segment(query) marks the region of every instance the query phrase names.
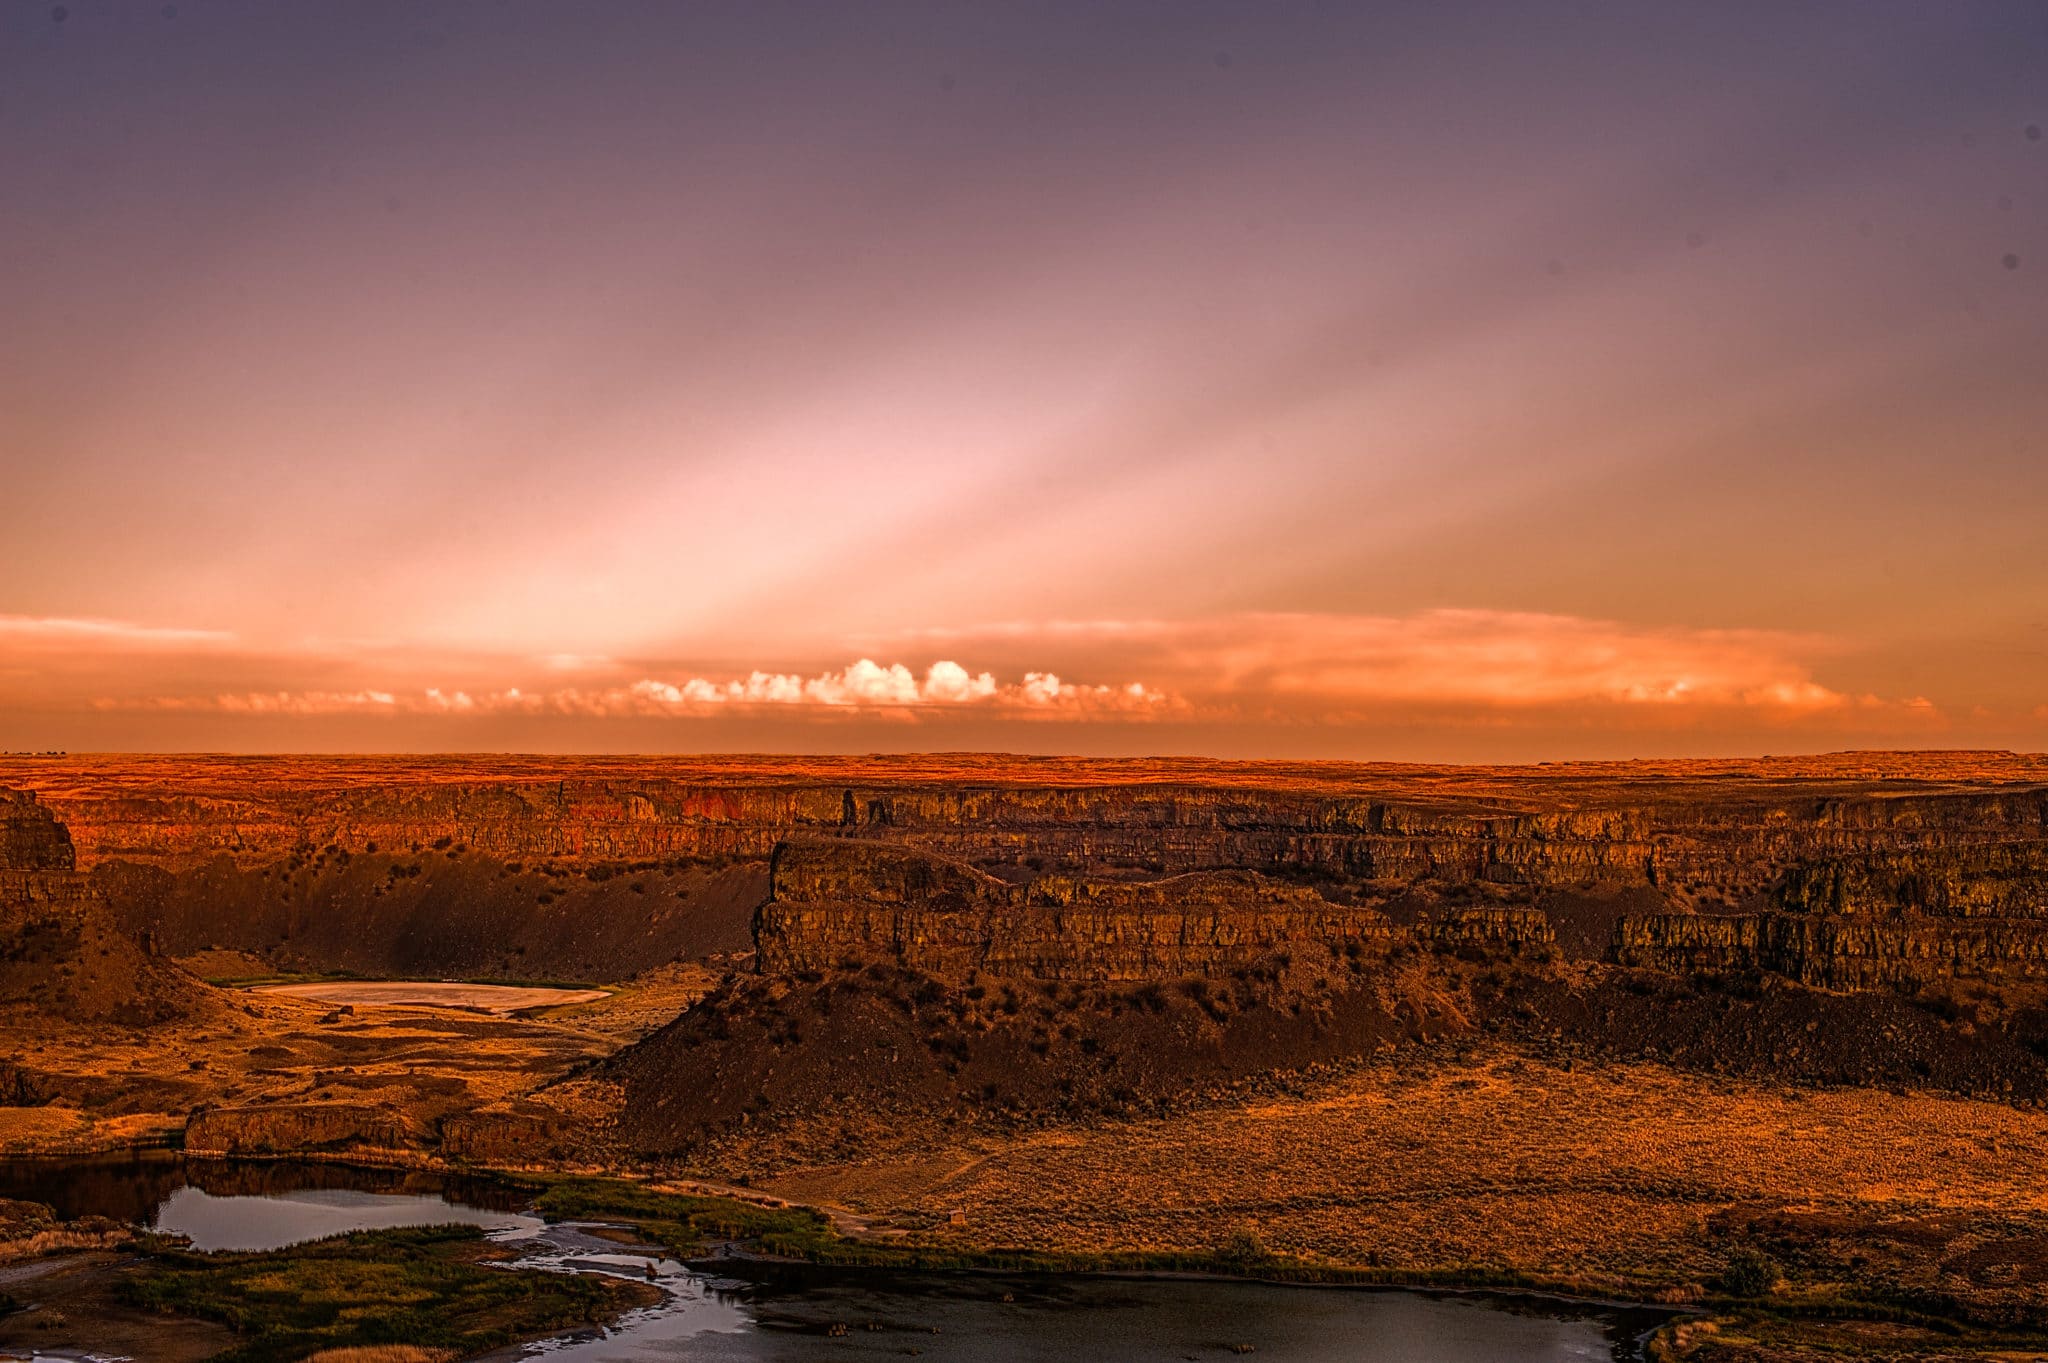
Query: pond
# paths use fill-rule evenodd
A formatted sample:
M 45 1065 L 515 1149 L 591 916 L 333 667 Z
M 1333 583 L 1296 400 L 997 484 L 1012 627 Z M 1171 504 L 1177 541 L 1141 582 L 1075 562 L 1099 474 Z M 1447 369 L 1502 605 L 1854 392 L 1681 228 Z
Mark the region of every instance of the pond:
M 546 1224 L 526 1210 L 525 1194 L 488 1181 L 315 1163 L 189 1161 L 165 1152 L 154 1156 L 0 1164 L 0 1196 L 50 1202 L 63 1216 L 106 1215 L 188 1235 L 201 1249 L 265 1249 L 349 1230 L 458 1221 L 476 1225 L 520 1255 L 513 1266 L 552 1272 L 608 1274 L 652 1282 L 664 1294 L 660 1303 L 629 1313 L 607 1331 L 573 1335 L 489 1354 L 490 1363 L 651 1363 L 684 1359 L 718 1363 L 792 1363 L 824 1356 L 865 1359 L 916 1357 L 962 1363 L 1219 1360 L 1248 1345 L 1267 1363 L 1492 1363 L 1634 1358 L 1639 1336 L 1666 1317 L 1664 1312 L 1520 1296 L 1281 1286 L 1210 1279 L 1039 1277 L 828 1272 L 732 1258 L 692 1267 L 648 1247 L 624 1246 L 585 1223 Z
M 48 1204 L 65 1220 L 97 1215 L 187 1236 L 201 1250 L 265 1250 L 355 1230 L 460 1222 L 497 1230 L 539 1227 L 540 1220 L 523 1214 L 528 1196 L 498 1183 L 411 1171 L 365 1168 L 304 1161 L 188 1161 L 169 1151 L 118 1157 L 0 1162 L 0 1197 Z

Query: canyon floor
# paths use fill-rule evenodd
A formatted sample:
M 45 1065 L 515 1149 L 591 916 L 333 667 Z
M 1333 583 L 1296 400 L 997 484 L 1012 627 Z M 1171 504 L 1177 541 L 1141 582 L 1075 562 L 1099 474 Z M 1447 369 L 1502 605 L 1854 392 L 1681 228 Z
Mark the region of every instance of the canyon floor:
M 961 1124 L 837 1112 L 829 1160 L 773 1134 L 723 1143 L 698 1165 L 638 1157 L 615 1141 L 623 1090 L 582 1076 L 717 985 L 708 972 L 681 969 L 585 1003 L 520 1017 L 414 1005 L 355 1008 L 245 990 L 228 991 L 230 1022 L 141 1034 L 59 1029 L 24 1048 L 41 1073 L 68 1075 L 74 1098 L 0 1110 L 0 1139 L 9 1158 L 177 1140 L 230 1153 L 322 1154 L 378 1162 L 450 1164 L 424 1135 L 450 1119 L 530 1121 L 538 1110 L 583 1141 L 559 1168 L 605 1169 L 676 1187 L 818 1207 L 857 1240 L 970 1262 L 987 1255 L 1204 1257 L 1248 1243 L 1278 1263 L 1368 1270 L 1390 1282 L 1511 1282 L 1595 1297 L 1710 1304 L 1733 1253 L 1752 1250 L 1784 1271 L 1779 1304 L 1836 1303 L 1841 1293 L 1965 1301 L 1980 1319 L 2026 1319 L 2048 1283 L 2048 1114 L 2031 1105 L 1871 1086 L 1774 1084 L 1657 1063 L 1562 1061 L 1512 1045 L 1454 1040 L 1386 1047 L 1376 1058 L 1226 1086 L 1167 1115 Z M 209 1135 L 206 1108 L 270 1114 Z M 316 1114 L 370 1111 L 397 1125 L 320 1125 Z M 1700 1336 L 1700 1349 L 1729 1351 L 1723 1336 Z
M 0 807 L 0 888 L 16 896 L 0 961 L 0 1157 L 15 1159 L 175 1143 L 198 1155 L 271 1155 L 621 1179 L 820 1209 L 857 1254 L 936 1264 L 1199 1265 L 1269 1275 L 1420 1284 L 1494 1284 L 1687 1306 L 1700 1315 L 1659 1342 L 1666 1355 L 1714 1359 L 2048 1356 L 2048 762 L 2005 754 L 1854 754 L 1836 758 L 1474 771 L 1284 765 L 1055 763 L 987 758 L 779 761 L 0 759 L 0 786 L 37 794 Z

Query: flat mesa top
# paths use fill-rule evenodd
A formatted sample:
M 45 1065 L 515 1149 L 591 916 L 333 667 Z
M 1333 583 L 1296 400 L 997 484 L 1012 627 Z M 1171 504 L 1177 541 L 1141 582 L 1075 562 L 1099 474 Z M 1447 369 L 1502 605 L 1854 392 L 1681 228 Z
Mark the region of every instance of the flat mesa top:
M 1616 802 L 1989 790 L 2048 785 L 2048 755 L 1982 751 L 1875 751 L 1776 757 L 1567 762 L 1512 766 L 1162 758 L 1081 758 L 972 753 L 847 756 L 716 755 L 696 756 L 384 755 L 0 755 L 0 784 L 63 800 L 254 798 L 282 802 L 367 791 L 478 785 L 674 785 L 719 788 L 797 787 L 1086 789 L 1151 787 L 1273 791 L 1400 800 L 1495 800 L 1514 805 L 1565 807 Z
M 434 1007 L 510 1013 L 531 1009 L 594 1002 L 610 996 L 606 990 L 480 984 L 401 981 L 328 981 L 254 986 L 251 992 L 288 996 L 337 1005 L 360 1007 Z

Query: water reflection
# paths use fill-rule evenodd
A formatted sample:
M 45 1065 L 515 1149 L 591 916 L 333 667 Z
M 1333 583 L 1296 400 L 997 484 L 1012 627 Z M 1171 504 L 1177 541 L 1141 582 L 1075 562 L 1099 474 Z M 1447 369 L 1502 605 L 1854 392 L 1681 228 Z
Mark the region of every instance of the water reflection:
M 486 1363 L 658 1363 L 686 1359 L 714 1363 L 796 1363 L 826 1356 L 853 1359 L 913 1356 L 964 1363 L 1087 1363 L 1091 1360 L 1150 1363 L 1226 1357 L 1247 1344 L 1267 1363 L 1580 1363 L 1635 1357 L 1635 1340 L 1663 1316 L 1569 1303 L 1193 1280 L 1017 1279 L 961 1275 L 779 1274 L 757 1282 L 708 1276 L 666 1259 L 628 1254 L 566 1226 L 493 1237 L 530 1246 L 519 1266 L 650 1279 L 664 1290 L 665 1301 L 624 1317 L 611 1328 L 487 1354 Z
M 219 1196 L 190 1185 L 176 1190 L 155 1210 L 154 1225 L 163 1232 L 186 1236 L 194 1249 L 261 1251 L 355 1231 L 456 1223 L 475 1225 L 488 1229 L 537 1228 L 541 1223 L 537 1217 L 470 1206 L 440 1196 L 383 1194 L 339 1189 Z
M 199 1249 L 268 1249 L 352 1230 L 457 1222 L 495 1229 L 540 1225 L 536 1218 L 519 1215 L 531 1199 L 524 1191 L 497 1182 L 420 1172 L 295 1161 L 222 1161 L 185 1159 L 171 1151 L 112 1158 L 0 1163 L 0 1197 L 47 1203 L 65 1220 L 94 1214 L 189 1236 Z
M 151 1213 L 181 1187 L 194 1187 L 217 1197 L 268 1197 L 314 1190 L 340 1190 L 396 1195 L 441 1197 L 467 1205 L 502 1211 L 518 1211 L 530 1202 L 530 1193 L 500 1181 L 430 1172 L 294 1160 L 235 1160 L 189 1159 L 174 1151 L 155 1151 L 118 1156 L 0 1162 L 0 1197 L 41 1202 L 51 1206 L 66 1220 L 90 1214 L 146 1223 Z

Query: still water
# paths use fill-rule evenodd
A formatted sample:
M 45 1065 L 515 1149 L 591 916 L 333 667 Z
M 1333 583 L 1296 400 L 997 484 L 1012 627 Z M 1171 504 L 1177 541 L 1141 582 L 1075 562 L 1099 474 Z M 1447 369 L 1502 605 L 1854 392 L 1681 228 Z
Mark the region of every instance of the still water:
M 543 1222 L 522 1212 L 529 1200 L 522 1192 L 489 1182 L 413 1172 L 299 1162 L 184 1160 L 168 1152 L 149 1155 L 71 1160 L 0 1162 L 0 1197 L 46 1203 L 66 1220 L 94 1214 L 189 1237 L 194 1248 L 204 1250 L 267 1250 L 350 1231 L 459 1222 L 492 1230 L 537 1229 Z
M 1228 1358 L 1248 1344 L 1265 1363 L 1533 1363 L 1637 1358 L 1636 1340 L 1663 1314 L 1528 1298 L 1278 1286 L 1218 1281 L 851 1274 L 775 1269 L 736 1259 L 714 1272 L 596 1235 L 588 1224 L 547 1225 L 526 1211 L 521 1193 L 488 1182 L 321 1164 L 188 1162 L 168 1156 L 0 1165 L 0 1195 L 49 1202 L 67 1217 L 98 1213 L 190 1236 L 200 1249 L 267 1249 L 343 1231 L 458 1221 L 476 1225 L 520 1255 L 514 1265 L 542 1271 L 614 1275 L 653 1283 L 663 1300 L 620 1319 L 609 1331 L 583 1333 L 493 1353 L 490 1363 L 791 1363 L 795 1360 L 921 1357 L 939 1363 L 1154 1363 Z

